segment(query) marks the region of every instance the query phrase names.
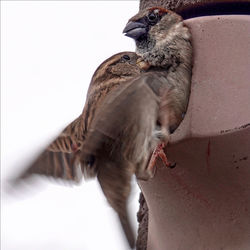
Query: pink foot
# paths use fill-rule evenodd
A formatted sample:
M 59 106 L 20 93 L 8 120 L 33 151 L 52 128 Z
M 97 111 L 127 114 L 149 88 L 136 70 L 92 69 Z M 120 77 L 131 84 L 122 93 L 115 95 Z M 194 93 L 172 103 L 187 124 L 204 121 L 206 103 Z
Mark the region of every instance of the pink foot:
M 172 167 L 171 163 L 168 161 L 166 155 L 164 151 L 165 145 L 164 143 L 159 143 L 161 144 L 158 144 L 154 151 L 152 155 L 148 166 L 148 170 L 152 172 L 154 172 L 154 167 L 156 163 L 157 158 L 160 157 L 164 164 L 168 167 Z

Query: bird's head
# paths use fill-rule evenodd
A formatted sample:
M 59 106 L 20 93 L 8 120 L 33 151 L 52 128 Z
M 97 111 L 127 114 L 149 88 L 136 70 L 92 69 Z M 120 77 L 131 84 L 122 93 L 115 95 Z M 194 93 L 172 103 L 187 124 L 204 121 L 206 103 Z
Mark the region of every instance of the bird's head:
M 155 66 L 160 66 L 153 62 L 153 58 L 151 62 L 150 57 L 154 57 L 154 53 L 160 56 L 161 53 L 158 51 L 165 47 L 175 42 L 176 38 L 178 39 L 178 36 L 187 36 L 183 38 L 189 39 L 190 37 L 189 33 L 187 29 L 183 24 L 181 16 L 169 10 L 157 7 L 154 7 L 141 11 L 129 20 L 126 26 L 123 31 L 125 35 L 134 39 L 136 43 L 136 50 L 137 54 L 141 56 L 145 59 L 151 64 Z M 149 52 L 152 52 L 149 56 Z
M 106 82 L 107 83 L 110 79 L 115 85 L 115 82 L 119 82 L 128 80 L 137 76 L 141 73 L 145 71 L 149 68 L 149 64 L 143 61 L 143 59 L 135 53 L 126 51 L 127 52 L 121 52 L 112 56 L 104 61 L 96 70 L 92 78 L 91 84 L 99 85 L 100 84 L 104 82 Z

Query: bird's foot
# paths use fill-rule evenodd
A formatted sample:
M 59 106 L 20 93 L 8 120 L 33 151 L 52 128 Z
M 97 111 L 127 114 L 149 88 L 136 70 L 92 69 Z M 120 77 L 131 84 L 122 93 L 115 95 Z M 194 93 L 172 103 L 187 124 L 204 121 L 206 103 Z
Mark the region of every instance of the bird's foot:
M 156 156 L 156 157 L 160 157 L 163 162 L 167 167 L 171 167 L 172 163 L 171 165 L 171 162 L 169 162 L 166 155 L 164 151 L 164 149 L 166 145 L 164 143 L 160 143 L 156 148 L 155 150 L 157 155 Z
M 159 156 L 160 158 L 167 167 L 172 167 L 172 165 L 168 160 L 164 151 L 165 145 L 166 147 L 165 143 L 161 143 L 159 144 L 158 144 L 154 151 L 152 155 L 148 166 L 148 170 L 151 172 L 154 172 L 154 166 L 156 165 L 156 161 Z

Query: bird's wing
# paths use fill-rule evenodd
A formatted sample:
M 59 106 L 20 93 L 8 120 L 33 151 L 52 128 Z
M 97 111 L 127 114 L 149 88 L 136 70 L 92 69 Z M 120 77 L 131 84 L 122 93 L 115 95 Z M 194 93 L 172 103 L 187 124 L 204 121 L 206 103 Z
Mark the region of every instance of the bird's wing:
M 159 96 L 160 90 L 164 84 L 161 78 L 152 73 L 145 73 L 133 80 L 122 84 L 113 91 L 111 91 L 97 112 L 89 129 L 88 134 L 83 144 L 82 151 L 82 162 L 84 166 L 85 157 L 89 157 L 89 155 L 97 155 L 103 151 L 103 146 L 108 143 L 112 145 L 105 145 L 106 148 L 110 147 L 110 157 L 112 157 L 112 151 L 121 152 L 122 156 L 118 157 L 125 157 L 127 160 L 134 161 L 141 158 L 148 149 L 149 142 L 146 140 L 151 137 L 152 132 L 155 128 L 155 124 L 157 119 L 160 99 Z M 116 158 L 119 155 L 114 154 Z
M 42 175 L 55 178 L 55 179 L 59 178 L 65 180 L 65 181 L 78 182 L 81 180 L 81 173 L 79 165 L 78 156 L 78 151 L 81 145 L 81 141 L 77 135 L 81 121 L 81 116 L 80 116 L 67 126 L 55 140 L 34 160 L 23 172 L 13 179 L 12 178 L 12 183 L 15 184 L 22 180 L 27 178 L 34 174 Z
M 153 74 L 146 73 L 131 81 L 124 83 L 109 93 L 97 111 L 95 116 L 89 128 L 88 133 L 83 144 L 80 159 L 81 164 L 84 174 L 91 175 L 96 174 L 101 187 L 109 203 L 117 213 L 124 232 L 132 249 L 134 245 L 134 234 L 129 219 L 127 208 L 127 202 L 130 191 L 130 184 L 132 175 L 140 168 L 145 170 L 148 159 L 152 149 L 157 145 L 152 145 L 153 132 L 155 128 L 159 109 L 159 104 L 160 100 L 159 95 L 160 89 L 163 84 L 159 78 Z

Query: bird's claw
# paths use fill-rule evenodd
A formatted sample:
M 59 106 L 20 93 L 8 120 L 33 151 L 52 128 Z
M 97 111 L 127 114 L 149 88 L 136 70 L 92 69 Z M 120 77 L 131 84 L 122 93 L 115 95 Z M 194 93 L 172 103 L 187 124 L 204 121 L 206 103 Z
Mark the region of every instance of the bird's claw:
M 148 166 L 148 170 L 153 173 L 154 171 L 155 173 L 154 166 L 156 165 L 156 161 L 159 156 L 160 158 L 166 166 L 171 168 L 172 166 L 172 165 L 168 160 L 164 151 L 165 145 L 165 143 L 161 143 L 159 144 L 158 144 L 154 151 L 152 155 Z
M 156 152 L 156 157 L 158 157 L 159 156 L 163 162 L 167 167 L 171 167 L 171 164 L 168 160 L 164 151 L 165 145 L 164 143 L 160 143 L 156 148 L 155 150 Z

